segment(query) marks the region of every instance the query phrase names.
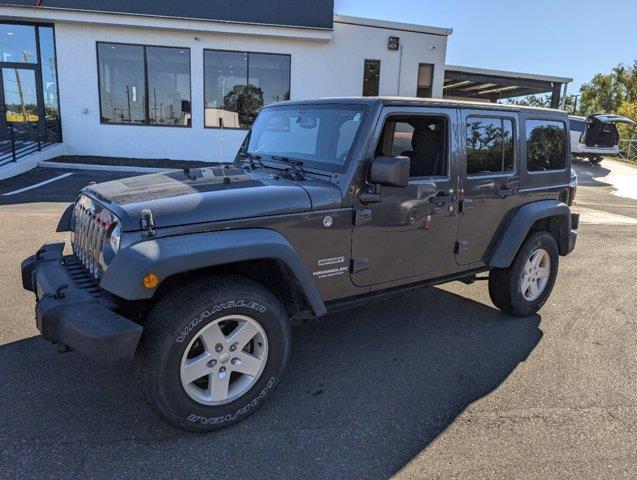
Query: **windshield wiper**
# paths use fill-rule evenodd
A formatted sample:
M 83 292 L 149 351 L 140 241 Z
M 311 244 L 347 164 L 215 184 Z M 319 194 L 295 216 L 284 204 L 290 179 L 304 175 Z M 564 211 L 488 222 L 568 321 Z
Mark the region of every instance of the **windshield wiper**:
M 262 163 L 261 158 L 263 158 L 259 155 L 248 152 L 243 152 L 238 154 L 238 157 L 242 159 L 246 159 L 249 161 L 251 170 L 256 168 L 255 160 L 258 162 L 261 167 L 265 168 L 265 165 Z
M 302 173 L 304 173 L 302 169 L 303 161 L 296 159 L 291 158 L 284 156 L 273 155 L 269 157 L 273 160 L 283 162 L 289 164 L 294 172 L 295 177 L 300 180 L 306 180 Z

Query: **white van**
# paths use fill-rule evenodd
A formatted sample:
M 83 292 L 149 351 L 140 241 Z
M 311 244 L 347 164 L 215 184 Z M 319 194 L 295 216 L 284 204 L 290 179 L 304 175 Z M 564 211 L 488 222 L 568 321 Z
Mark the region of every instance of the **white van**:
M 637 123 L 629 118 L 612 114 L 599 114 L 597 115 L 591 115 L 587 117 L 569 116 L 571 141 L 571 149 L 573 157 L 584 157 L 588 158 L 590 162 L 596 164 L 602 161 L 604 156 L 614 156 L 618 154 L 619 150 L 619 134 L 616 123 L 625 123 L 634 125 Z

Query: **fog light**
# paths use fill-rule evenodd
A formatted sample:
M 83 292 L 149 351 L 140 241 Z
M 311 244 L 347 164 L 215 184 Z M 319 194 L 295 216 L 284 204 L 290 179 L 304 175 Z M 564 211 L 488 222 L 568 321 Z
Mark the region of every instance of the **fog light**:
M 159 283 L 159 279 L 157 275 L 153 273 L 151 273 L 143 276 L 142 281 L 143 286 L 146 288 L 151 289 L 156 287 Z

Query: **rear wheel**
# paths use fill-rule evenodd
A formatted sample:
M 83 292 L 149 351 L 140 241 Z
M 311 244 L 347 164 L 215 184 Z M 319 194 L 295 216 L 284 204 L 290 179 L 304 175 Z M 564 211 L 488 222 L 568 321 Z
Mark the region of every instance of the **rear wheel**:
M 494 304 L 500 309 L 508 313 L 518 316 L 528 316 L 537 312 L 544 304 L 550 295 L 557 276 L 559 256 L 557 244 L 552 235 L 547 232 L 542 231 L 529 236 L 522 246 L 511 264 L 508 268 L 491 270 L 489 278 L 489 293 Z
M 603 157 L 601 156 L 590 156 L 589 159 L 590 163 L 595 165 L 600 164 L 603 159 Z
M 272 391 L 281 376 L 289 358 L 291 342 L 289 322 L 284 308 L 271 292 L 258 283 L 238 277 L 218 277 L 189 283 L 161 299 L 148 316 L 138 353 L 138 367 L 144 386 L 147 400 L 160 417 L 179 428 L 191 431 L 209 431 L 219 429 L 237 422 L 254 412 Z

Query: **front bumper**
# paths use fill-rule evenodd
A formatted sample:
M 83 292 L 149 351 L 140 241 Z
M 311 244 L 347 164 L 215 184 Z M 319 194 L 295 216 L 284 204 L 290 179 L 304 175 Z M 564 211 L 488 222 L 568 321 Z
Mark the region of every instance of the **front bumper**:
M 105 306 L 99 299 L 100 291 L 73 256 L 63 256 L 64 243 L 46 244 L 36 254 L 24 260 L 21 266 L 23 287 L 36 294 L 37 303 L 35 311 L 37 327 L 45 339 L 57 344 L 63 345 L 101 363 L 114 363 L 133 358 L 142 332 L 140 325 L 117 314 Z

